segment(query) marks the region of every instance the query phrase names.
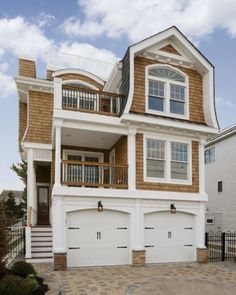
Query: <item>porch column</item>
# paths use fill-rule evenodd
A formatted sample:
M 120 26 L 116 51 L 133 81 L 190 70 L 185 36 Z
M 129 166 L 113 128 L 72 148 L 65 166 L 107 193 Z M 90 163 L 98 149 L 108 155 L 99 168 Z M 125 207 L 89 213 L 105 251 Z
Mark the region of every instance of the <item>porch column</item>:
M 27 226 L 32 226 L 36 224 L 37 220 L 36 213 L 37 215 L 37 201 L 35 193 L 35 184 L 36 186 L 35 179 L 34 163 L 33 156 L 33 149 L 31 148 L 30 147 L 27 151 Z
M 199 143 L 199 192 L 203 194 L 205 193 L 205 161 L 204 157 L 205 153 L 205 142 L 207 142 L 203 139 L 201 139 Z
M 60 186 L 61 184 L 61 126 L 56 126 L 55 129 L 55 186 Z
M 136 188 L 136 129 L 132 128 L 129 129 L 128 138 L 128 142 L 127 140 L 128 148 L 128 186 L 130 190 L 135 190 Z
M 205 202 L 201 202 L 199 206 L 199 213 L 197 217 L 197 228 L 198 232 L 197 237 L 197 248 L 205 248 Z
M 56 109 L 60 109 L 58 110 L 62 109 L 62 79 L 60 78 L 55 77 L 54 80 L 54 108 Z

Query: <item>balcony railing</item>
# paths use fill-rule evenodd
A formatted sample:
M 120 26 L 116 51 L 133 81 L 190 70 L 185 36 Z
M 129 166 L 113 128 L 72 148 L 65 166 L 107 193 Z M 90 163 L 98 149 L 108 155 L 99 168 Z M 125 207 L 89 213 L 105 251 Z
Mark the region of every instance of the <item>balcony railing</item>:
M 90 162 L 70 160 L 62 160 L 62 184 L 70 186 L 91 187 L 115 188 L 124 189 L 128 189 L 128 165 L 122 165 L 110 163 L 96 162 Z
M 62 105 L 63 109 L 72 110 L 77 110 L 86 112 L 90 112 L 108 115 L 119 116 L 123 108 L 124 101 L 124 97 L 121 95 L 113 93 L 98 91 L 90 89 L 73 87 L 71 86 L 63 86 L 62 93 Z

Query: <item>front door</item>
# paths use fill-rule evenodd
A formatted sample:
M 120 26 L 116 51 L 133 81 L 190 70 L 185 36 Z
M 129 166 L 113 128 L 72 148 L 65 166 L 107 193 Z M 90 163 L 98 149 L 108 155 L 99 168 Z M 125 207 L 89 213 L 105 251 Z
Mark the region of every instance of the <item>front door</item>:
M 45 186 L 38 186 L 37 198 L 38 202 L 38 207 L 37 214 L 38 218 L 37 219 L 37 223 L 42 225 L 43 224 L 49 224 L 49 187 Z

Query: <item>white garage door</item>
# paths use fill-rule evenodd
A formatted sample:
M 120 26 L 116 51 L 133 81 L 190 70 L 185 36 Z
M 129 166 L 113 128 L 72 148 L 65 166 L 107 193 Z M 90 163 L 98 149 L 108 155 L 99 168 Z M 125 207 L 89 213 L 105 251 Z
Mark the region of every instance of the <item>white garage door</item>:
M 195 219 L 194 215 L 177 212 L 176 214 L 172 214 L 169 212 L 157 212 L 145 214 L 145 229 L 144 229 L 146 256 L 146 262 L 149 263 L 173 262 L 190 261 L 195 261 Z
M 69 267 L 82 266 L 114 265 L 129 264 L 129 230 L 128 226 L 129 222 L 129 215 L 121 212 L 109 210 L 105 210 L 102 212 L 98 212 L 95 210 L 85 210 L 81 211 L 77 211 L 68 213 L 67 220 L 67 244 L 68 248 L 67 255 L 67 262 Z

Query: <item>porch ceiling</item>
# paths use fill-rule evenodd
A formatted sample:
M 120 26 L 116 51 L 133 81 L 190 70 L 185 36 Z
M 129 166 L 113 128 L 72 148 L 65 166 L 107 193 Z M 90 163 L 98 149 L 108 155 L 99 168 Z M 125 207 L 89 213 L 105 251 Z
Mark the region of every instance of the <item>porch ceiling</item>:
M 103 132 L 91 131 L 76 129 L 66 128 L 62 128 L 62 145 L 79 146 L 87 147 L 91 148 L 110 149 L 116 142 L 120 137 L 122 135 L 118 134 L 107 133 Z

